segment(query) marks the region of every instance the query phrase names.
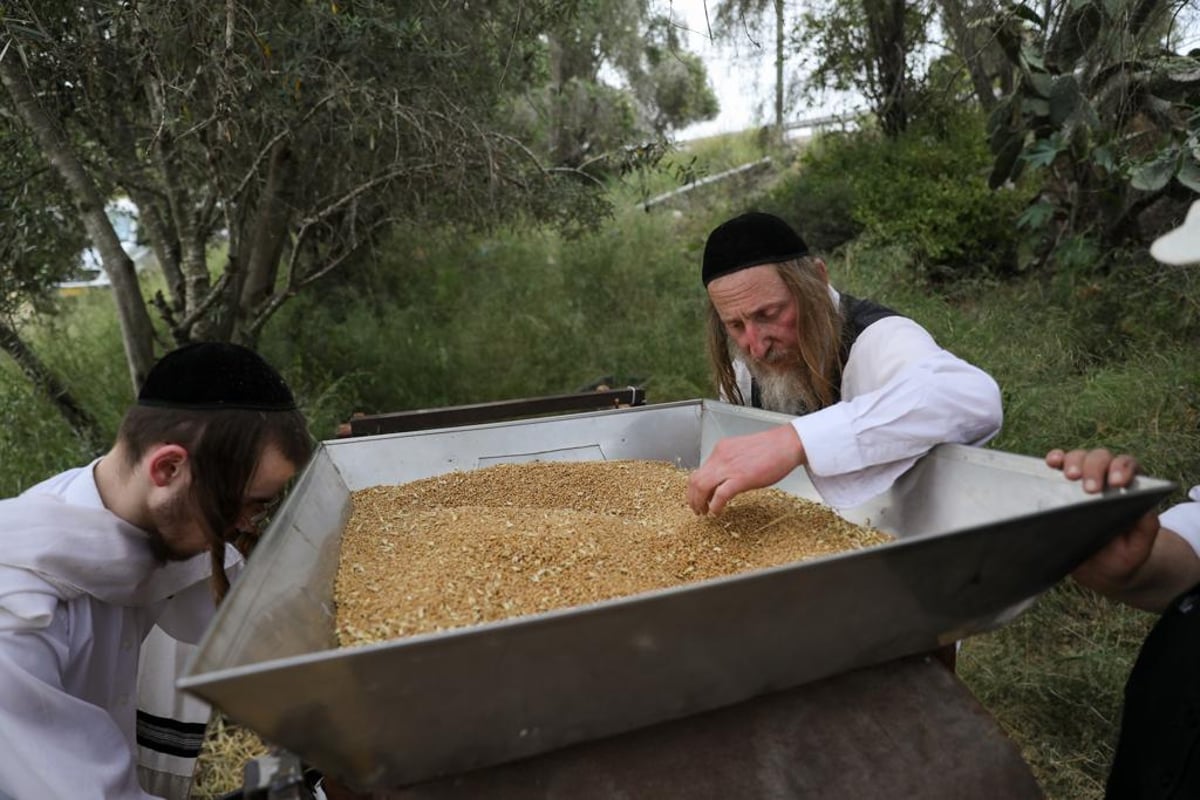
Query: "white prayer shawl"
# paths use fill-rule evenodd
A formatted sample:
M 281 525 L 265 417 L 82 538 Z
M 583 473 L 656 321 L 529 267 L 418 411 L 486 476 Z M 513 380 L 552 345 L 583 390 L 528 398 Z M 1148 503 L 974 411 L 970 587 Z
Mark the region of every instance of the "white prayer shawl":
M 137 781 L 135 727 L 139 649 L 143 640 L 159 619 L 171 625 L 171 635 L 196 642 L 212 614 L 212 597 L 207 594 L 209 555 L 163 565 L 152 553 L 146 532 L 127 523 L 100 506 L 89 466 L 54 477 L 17 498 L 0 501 L 0 793 L 16 798 L 147 798 Z
M 150 793 L 171 800 L 187 800 L 190 796 L 198 756 L 211 715 L 211 707 L 204 701 L 175 689 L 175 681 L 184 674 L 190 658 L 197 648 L 193 645 L 175 639 L 155 625 L 142 645 L 138 676 L 137 725 L 138 738 L 138 775 L 141 786 Z

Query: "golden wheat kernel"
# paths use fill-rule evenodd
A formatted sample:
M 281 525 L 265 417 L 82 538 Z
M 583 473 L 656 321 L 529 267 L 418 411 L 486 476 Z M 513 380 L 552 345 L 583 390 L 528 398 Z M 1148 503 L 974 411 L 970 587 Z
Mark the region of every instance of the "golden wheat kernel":
M 342 536 L 342 555 L 335 587 L 338 643 L 344 646 L 451 628 L 604 600 L 878 544 L 891 538 L 881 532 L 852 525 L 827 508 L 771 488 L 736 496 L 720 518 L 696 517 L 685 502 L 688 473 L 662 461 L 619 461 L 615 462 L 560 462 L 503 465 L 354 492 L 351 517 Z M 379 540 L 398 527 L 405 536 Z

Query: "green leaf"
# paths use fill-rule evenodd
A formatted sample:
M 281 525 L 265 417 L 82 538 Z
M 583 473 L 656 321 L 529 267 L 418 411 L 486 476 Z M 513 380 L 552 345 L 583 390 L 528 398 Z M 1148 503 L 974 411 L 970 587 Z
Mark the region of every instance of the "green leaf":
M 1049 167 L 1065 148 L 1060 138 L 1056 135 L 1036 142 L 1022 154 L 1021 159 L 1035 167 L 1041 166 Z
M 1043 228 L 1053 217 L 1055 209 L 1053 204 L 1045 200 L 1038 200 L 1026 208 L 1017 221 L 1017 228 L 1034 231 Z
M 1046 71 L 1044 60 L 1041 50 L 1033 45 L 1029 44 L 1025 44 L 1021 47 L 1020 54 L 1020 63 L 1022 67 L 1029 71 L 1044 72 Z
M 1007 129 L 1011 127 L 1012 121 L 1012 113 L 1013 95 L 1008 95 L 998 102 L 994 109 L 990 112 L 987 119 L 986 128 L 989 135 L 993 135 L 996 130 Z
M 1094 265 L 1101 257 L 1101 250 L 1097 241 L 1091 236 L 1082 234 L 1065 237 L 1054 249 L 1053 256 L 1060 266 L 1071 271 L 1087 268 Z
M 1050 116 L 1051 107 L 1049 100 L 1039 97 L 1027 97 L 1022 99 L 1021 106 L 1022 112 L 1027 115 L 1037 117 L 1046 117 Z
M 1038 95 L 1047 99 L 1050 95 L 1052 86 L 1052 79 L 1050 75 L 1044 71 L 1029 71 L 1025 76 L 1028 84 L 1033 91 Z
M 1039 265 L 1041 261 L 1040 253 L 1041 245 L 1039 238 L 1033 237 L 1024 237 L 1018 242 L 1017 253 L 1017 267 L 1018 271 L 1023 272 L 1031 268 Z
M 1006 126 L 996 128 L 990 133 L 988 142 L 989 150 L 992 154 L 997 155 L 1002 152 L 1010 141 L 1015 138 L 1020 138 L 1021 134 L 1012 125 L 1004 125 Z
M 991 172 L 988 181 L 989 188 L 995 189 L 1011 179 L 1015 179 L 1019 173 L 1022 163 L 1019 159 L 1023 145 L 1023 140 L 1021 136 L 1015 135 L 1008 140 L 998 152 Z
M 1081 99 L 1078 83 L 1072 74 L 1057 76 L 1052 79 L 1049 95 L 1048 112 L 1051 125 L 1056 128 L 1061 126 L 1078 110 Z
M 1156 191 L 1163 188 L 1178 171 L 1178 155 L 1175 149 L 1171 148 L 1154 159 L 1135 168 L 1131 177 L 1131 185 L 1136 189 L 1147 191 Z
M 22 38 L 43 42 L 48 42 L 53 40 L 46 32 L 39 28 L 25 25 L 15 21 L 7 21 L 5 25 L 6 31 L 14 38 L 18 36 Z
M 1030 22 L 1040 28 L 1044 28 L 1045 24 L 1041 16 L 1032 9 L 1024 5 L 1015 5 L 1012 9 L 1013 14 L 1017 17 Z
M 1111 149 L 1107 146 L 1102 145 L 1097 147 L 1092 151 L 1091 158 L 1094 163 L 1110 174 L 1116 171 L 1116 163 Z
M 1180 183 L 1196 193 L 1200 193 L 1200 164 L 1193 157 L 1185 156 L 1175 177 Z

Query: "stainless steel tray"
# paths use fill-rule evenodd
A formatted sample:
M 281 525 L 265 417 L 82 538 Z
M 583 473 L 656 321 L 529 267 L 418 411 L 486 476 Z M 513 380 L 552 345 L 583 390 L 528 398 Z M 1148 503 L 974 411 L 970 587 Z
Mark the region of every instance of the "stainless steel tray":
M 720 437 L 765 429 L 787 419 L 779 415 L 710 401 L 691 401 L 533 420 L 323 442 L 221 608 L 180 685 L 266 737 L 360 790 L 396 787 L 522 757 L 737 702 L 761 694 L 924 650 L 996 628 L 1175 488 L 1169 482 L 1141 476 L 1130 489 L 1089 495 L 1035 458 L 957 445 L 942 445 L 920 461 L 889 492 L 843 515 L 895 533 L 899 540 L 876 548 L 537 615 L 346 650 L 334 648 L 331 600 L 340 539 L 353 490 L 502 462 L 649 458 L 695 468 Z M 820 499 L 801 469 L 779 485 L 797 495 Z

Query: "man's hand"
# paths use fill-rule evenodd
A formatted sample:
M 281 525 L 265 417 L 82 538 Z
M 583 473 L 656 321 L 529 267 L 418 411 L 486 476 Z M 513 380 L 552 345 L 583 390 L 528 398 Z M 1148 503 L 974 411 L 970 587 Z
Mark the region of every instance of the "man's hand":
M 1158 515 L 1154 512 L 1149 512 L 1138 520 L 1130 529 L 1118 535 L 1075 570 L 1072 575 L 1078 583 L 1110 596 L 1124 596 L 1139 583 L 1140 574 L 1151 556 L 1159 531 Z M 1056 448 L 1045 455 L 1048 466 L 1061 469 L 1068 479 L 1081 480 L 1086 493 L 1098 493 L 1106 487 L 1120 488 L 1129 485 L 1139 470 L 1138 462 L 1130 455 L 1113 456 L 1107 449 L 1065 451 Z
M 1094 450 L 1074 450 L 1067 452 L 1061 449 L 1054 449 L 1048 452 L 1045 459 L 1047 464 L 1054 468 L 1061 469 L 1066 477 L 1072 480 L 1082 480 L 1084 490 L 1089 493 L 1101 492 L 1106 486 L 1117 488 L 1128 486 L 1140 469 L 1136 459 L 1129 455 L 1121 455 L 1113 456 L 1107 449 L 1099 448 Z
M 779 481 L 805 462 L 805 454 L 802 442 L 791 425 L 784 425 L 760 433 L 728 438 L 719 441 L 704 464 L 691 475 L 688 490 L 688 503 L 696 514 L 719 514 L 730 499 L 743 491 L 769 486 Z

